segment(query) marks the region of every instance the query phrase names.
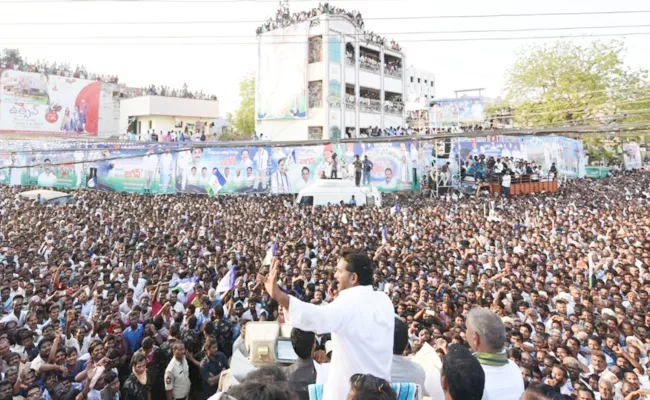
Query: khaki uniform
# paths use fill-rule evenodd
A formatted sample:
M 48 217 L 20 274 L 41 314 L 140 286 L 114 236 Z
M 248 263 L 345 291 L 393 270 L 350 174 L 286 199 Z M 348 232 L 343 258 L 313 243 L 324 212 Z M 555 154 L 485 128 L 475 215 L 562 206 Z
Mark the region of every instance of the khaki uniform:
M 190 392 L 190 387 L 189 368 L 186 358 L 179 362 L 176 358 L 172 358 L 165 371 L 165 390 L 167 391 L 172 390 L 172 395 L 174 399 L 186 399 Z

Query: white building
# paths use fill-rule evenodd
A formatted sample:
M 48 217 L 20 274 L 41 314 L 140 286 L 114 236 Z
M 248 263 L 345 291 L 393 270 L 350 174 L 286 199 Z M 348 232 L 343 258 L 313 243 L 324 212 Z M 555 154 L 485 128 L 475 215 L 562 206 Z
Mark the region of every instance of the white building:
M 423 105 L 418 108 L 426 108 L 428 100 L 435 98 L 435 74 L 410 66 L 406 71 L 407 76 L 405 101 L 407 105 L 413 103 Z
M 272 29 L 259 35 L 256 110 L 256 132 L 273 141 L 345 138 L 369 134 L 372 128 L 386 129 L 404 126 L 404 98 L 406 80 L 404 73 L 405 55 L 389 38 L 383 45 L 363 32 L 359 18 L 352 19 L 351 13 L 324 13 L 283 28 Z M 287 46 L 291 46 L 293 50 L 287 51 Z M 282 101 L 287 105 L 282 109 Z
M 147 95 L 121 100 L 119 110 L 120 118 L 119 127 L 125 127 L 125 131 L 131 132 L 137 135 L 153 130 L 165 133 L 170 131 L 183 132 L 187 134 L 201 133 L 205 132 L 208 136 L 210 122 L 219 117 L 219 102 L 215 100 L 204 100 L 188 98 L 172 97 Z

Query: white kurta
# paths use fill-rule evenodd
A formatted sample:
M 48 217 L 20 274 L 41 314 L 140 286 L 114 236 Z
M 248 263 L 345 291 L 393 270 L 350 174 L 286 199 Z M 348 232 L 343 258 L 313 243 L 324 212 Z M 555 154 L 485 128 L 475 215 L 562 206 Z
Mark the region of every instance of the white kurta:
M 327 382 L 324 386 L 323 400 L 339 400 L 347 398 L 350 387 L 350 377 L 356 373 L 369 374 L 389 381 L 391 376 L 392 356 L 395 317 L 394 308 L 389 298 L 385 293 L 373 290 L 372 286 L 357 286 L 340 292 L 339 296 L 331 303 L 325 306 L 318 306 L 290 297 L 289 309 L 287 313 L 288 323 L 294 327 L 319 334 L 332 333 L 333 352 L 330 372 Z

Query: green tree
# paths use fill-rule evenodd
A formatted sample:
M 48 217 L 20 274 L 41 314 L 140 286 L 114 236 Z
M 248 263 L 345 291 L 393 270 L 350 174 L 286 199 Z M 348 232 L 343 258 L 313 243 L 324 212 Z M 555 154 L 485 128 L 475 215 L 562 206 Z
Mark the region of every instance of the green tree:
M 650 117 L 650 87 L 647 70 L 634 70 L 624 65 L 625 47 L 622 41 L 596 41 L 584 47 L 567 41 L 559 41 L 551 44 L 528 47 L 517 54 L 515 62 L 506 75 L 506 87 L 507 101 L 515 108 L 514 115 L 518 126 L 544 127 L 554 127 L 647 121 Z
M 231 124 L 235 132 L 240 135 L 247 135 L 249 139 L 255 131 L 255 80 L 254 76 L 249 76 L 241 80 L 239 89 L 240 99 L 240 103 L 239 107 L 235 112 L 231 120 Z
M 2 56 L 0 57 L 0 61 L 7 64 L 11 63 L 14 64 L 21 64 L 22 62 L 22 58 L 18 49 L 10 49 L 6 48 L 2 50 Z

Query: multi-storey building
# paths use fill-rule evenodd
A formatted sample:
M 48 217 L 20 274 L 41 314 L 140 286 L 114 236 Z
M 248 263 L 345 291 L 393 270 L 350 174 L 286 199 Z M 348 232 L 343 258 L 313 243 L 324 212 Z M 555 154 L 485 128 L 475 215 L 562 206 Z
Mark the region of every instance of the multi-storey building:
M 351 138 L 372 134 L 377 131 L 404 126 L 405 56 L 398 44 L 365 31 L 360 15 L 339 9 L 280 16 L 259 29 L 259 60 L 257 81 L 256 118 L 256 132 L 273 141 L 292 140 Z

